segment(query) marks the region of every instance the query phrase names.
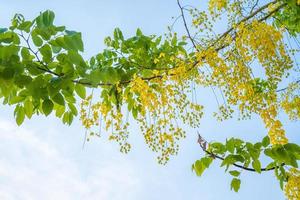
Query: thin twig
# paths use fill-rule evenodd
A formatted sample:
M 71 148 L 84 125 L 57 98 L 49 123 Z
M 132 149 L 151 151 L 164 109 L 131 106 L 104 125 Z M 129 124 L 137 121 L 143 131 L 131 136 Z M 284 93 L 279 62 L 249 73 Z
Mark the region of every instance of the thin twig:
M 192 44 L 196 51 L 199 51 L 195 43 L 195 42 L 192 37 L 188 28 L 186 20 L 184 13 L 183 7 L 182 6 L 180 2 L 180 0 L 177 0 L 177 3 L 180 9 L 182 18 L 183 20 L 184 26 L 187 33 L 188 37 L 190 40 Z

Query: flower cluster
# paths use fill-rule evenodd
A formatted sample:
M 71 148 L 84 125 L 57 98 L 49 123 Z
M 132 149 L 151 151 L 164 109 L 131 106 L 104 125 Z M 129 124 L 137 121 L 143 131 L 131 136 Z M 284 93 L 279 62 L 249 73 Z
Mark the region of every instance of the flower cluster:
M 181 138 L 185 138 L 186 134 L 184 130 L 180 127 L 180 123 L 187 124 L 193 127 L 198 127 L 201 118 L 203 114 L 203 107 L 190 101 L 186 94 L 189 88 L 187 82 L 183 82 L 186 72 L 181 66 L 170 71 L 172 75 L 169 79 L 165 78 L 156 80 L 149 82 L 139 79 L 135 79 L 130 86 L 131 87 L 130 91 L 138 97 L 137 101 L 139 102 L 137 106 L 141 108 L 141 111 L 138 117 L 138 122 L 139 120 L 141 130 L 144 136 L 146 143 L 152 151 L 159 153 L 158 160 L 159 163 L 164 164 L 168 161 L 170 156 L 178 154 L 179 147 L 178 142 Z
M 293 168 L 289 171 L 288 176 L 288 180 L 285 186 L 284 191 L 285 189 L 285 194 L 288 198 L 290 200 L 299 200 L 300 198 L 300 171 L 298 169 L 294 168 Z
M 127 142 L 129 134 L 128 130 L 129 122 L 124 122 L 123 115 L 120 110 L 115 107 L 113 107 L 109 104 L 104 101 L 102 102 L 92 103 L 92 94 L 82 101 L 81 106 L 80 115 L 80 119 L 83 125 L 89 133 L 89 137 L 87 139 L 88 141 L 90 137 L 95 135 L 95 132 L 91 129 L 94 127 L 99 127 L 100 133 L 97 133 L 97 135 L 100 135 L 102 131 L 110 132 L 109 135 L 109 140 L 113 140 L 117 142 L 120 146 L 120 151 L 124 153 L 130 152 L 131 145 Z M 102 122 L 104 122 L 104 126 L 102 128 Z
M 265 70 L 265 74 L 268 79 L 268 82 L 272 84 L 276 87 L 279 81 L 281 81 L 283 77 L 285 77 L 287 71 L 293 67 L 292 62 L 285 49 L 282 36 L 282 31 L 275 28 L 275 27 L 264 22 L 260 22 L 255 20 L 250 24 L 241 23 L 237 28 L 237 33 L 235 45 L 238 52 L 242 59 L 246 62 L 250 62 L 257 59 L 261 65 Z
M 281 122 L 275 118 L 277 118 L 278 105 L 276 103 L 278 99 L 276 91 L 279 82 L 286 76 L 288 71 L 292 68 L 292 63 L 285 49 L 282 39 L 282 35 L 281 31 L 266 23 L 255 20 L 250 23 L 241 23 L 235 27 L 235 34 L 225 36 L 214 44 L 220 46 L 224 49 L 222 53 L 213 46 L 212 46 L 197 53 L 196 56 L 199 62 L 199 68 L 208 69 L 203 76 L 199 76 L 198 84 L 209 86 L 215 86 L 220 88 L 226 100 L 225 105 L 220 105 L 220 113 L 215 114 L 219 120 L 227 119 L 231 117 L 234 110 L 231 106 L 236 106 L 240 112 L 242 119 L 249 118 L 253 112 L 260 115 L 262 119 L 269 131 L 269 134 L 272 144 L 285 144 L 287 142 Z M 260 65 L 262 69 L 258 69 L 251 64 L 255 62 Z M 254 77 L 253 73 L 259 71 L 260 77 Z
M 269 134 L 271 144 L 281 144 L 283 145 L 289 142 L 285 135 L 285 131 L 282 126 L 282 123 L 278 120 L 276 118 L 277 114 L 277 110 L 276 106 L 273 105 L 268 108 L 260 112 L 260 115 L 264 122 L 266 127 L 267 128 L 269 129 L 268 136 Z
M 209 12 L 210 10 L 211 14 L 214 14 L 217 10 L 217 12 L 223 9 L 224 7 L 225 9 L 228 3 L 228 0 L 210 0 L 209 3 Z
M 192 93 L 191 84 L 191 77 L 195 76 L 195 70 L 192 70 L 190 65 L 188 65 L 179 58 L 175 60 L 177 66 L 164 73 L 156 72 L 159 78 L 155 78 L 148 80 L 141 77 L 136 74 L 128 85 L 117 85 L 115 90 L 118 94 L 118 103 L 124 102 L 123 106 L 117 104 L 111 103 L 110 99 L 117 99 L 113 92 L 105 92 L 102 95 L 102 101 L 93 104 L 91 95 L 81 102 L 81 120 L 85 128 L 91 132 L 92 127 L 100 127 L 100 131 L 103 129 L 110 134 L 109 139 L 117 142 L 120 144 L 122 152 L 128 152 L 131 146 L 127 141 L 129 135 L 128 128 L 129 125 L 128 120 L 124 124 L 124 117 L 121 111 L 126 105 L 128 110 L 132 112 L 133 116 L 138 122 L 146 143 L 151 150 L 158 153 L 158 163 L 165 164 L 169 159 L 169 157 L 178 153 L 179 147 L 178 141 L 187 136 L 182 127 L 183 124 L 187 124 L 193 128 L 199 127 L 200 121 L 203 114 L 203 106 L 191 101 L 188 94 Z M 164 57 L 164 55 L 160 55 L 158 59 Z M 104 120 L 104 127 L 101 126 Z
M 299 85 L 297 84 L 290 84 L 286 89 L 286 90 L 282 95 L 281 107 L 289 117 L 291 120 L 295 120 L 300 119 L 300 96 L 298 95 L 294 95 L 297 94 L 299 91 Z

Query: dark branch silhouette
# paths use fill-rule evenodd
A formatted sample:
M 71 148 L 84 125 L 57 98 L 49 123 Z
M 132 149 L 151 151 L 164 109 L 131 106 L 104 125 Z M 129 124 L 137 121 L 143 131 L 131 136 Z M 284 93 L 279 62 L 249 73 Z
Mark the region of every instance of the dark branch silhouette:
M 206 140 L 198 133 L 198 142 L 202 150 L 211 157 L 215 159 L 218 159 L 223 161 L 224 159 L 225 161 L 225 158 L 218 155 L 214 153 L 207 150 L 207 144 L 208 144 Z M 247 171 L 255 172 L 257 171 L 253 168 L 246 167 L 235 163 L 231 164 L 236 167 Z M 274 167 L 270 168 L 261 168 L 261 171 L 270 171 L 274 170 L 279 167 Z M 284 165 L 283 163 L 282 166 Z

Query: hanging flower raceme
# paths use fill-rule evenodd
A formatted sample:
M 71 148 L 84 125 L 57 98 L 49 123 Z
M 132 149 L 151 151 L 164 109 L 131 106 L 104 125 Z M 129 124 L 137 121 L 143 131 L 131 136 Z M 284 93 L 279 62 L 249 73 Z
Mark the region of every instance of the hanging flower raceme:
M 299 200 L 300 198 L 300 171 L 298 169 L 294 168 L 293 168 L 289 171 L 288 176 L 288 180 L 286 184 L 284 189 L 285 193 L 289 200 Z

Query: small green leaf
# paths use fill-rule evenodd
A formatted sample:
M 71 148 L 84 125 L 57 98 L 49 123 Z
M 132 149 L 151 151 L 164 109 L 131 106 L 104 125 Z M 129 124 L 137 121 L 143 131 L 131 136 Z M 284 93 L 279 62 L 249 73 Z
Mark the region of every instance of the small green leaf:
M 53 98 L 52 96 L 52 100 L 56 103 L 63 106 L 65 105 L 65 102 L 63 96 L 59 93 L 57 93 Z
M 122 40 L 123 42 L 124 38 L 122 32 L 119 28 L 115 28 L 114 33 L 114 39 L 117 40 Z
M 25 117 L 25 112 L 23 107 L 20 106 L 16 108 L 19 108 L 17 109 L 15 115 L 16 113 L 16 122 L 19 127 L 24 121 Z
M 194 169 L 197 175 L 197 176 L 201 176 L 205 170 L 209 167 L 213 160 L 213 158 L 209 157 L 205 157 L 201 158 L 202 159 L 196 161 L 193 165 L 193 169 Z
M 236 192 L 238 192 L 239 188 L 240 190 L 240 185 L 241 183 L 240 179 L 234 178 L 233 178 L 231 182 L 231 191 L 232 189 Z
M 73 121 L 73 117 L 72 113 L 68 112 L 65 112 L 63 116 L 63 123 L 66 124 L 71 125 L 72 121 Z
M 65 111 L 65 107 L 60 105 L 55 105 L 56 114 L 55 112 L 56 116 L 57 117 L 61 118 Z
M 32 22 L 30 21 L 24 21 L 26 22 L 22 22 L 18 27 L 19 30 L 23 30 L 28 33 L 30 32 L 30 29 L 32 25 Z
M 265 147 L 267 147 L 270 143 L 270 141 L 269 136 L 265 136 L 262 141 L 262 145 Z
M 32 117 L 34 108 L 32 102 L 31 101 L 27 99 L 24 103 L 24 109 L 26 116 L 30 119 Z
M 221 167 L 227 165 L 229 165 L 233 164 L 237 162 L 239 162 L 243 163 L 245 160 L 243 156 L 239 155 L 235 155 L 231 154 L 231 155 L 226 156 L 222 163 L 221 162 Z
M 261 164 L 259 160 L 257 159 L 255 159 L 254 161 L 253 159 L 252 166 L 255 170 L 256 172 L 261 173 Z
M 54 105 L 52 101 L 48 99 L 47 99 L 43 101 L 42 108 L 45 115 L 47 116 L 52 112 Z
M 201 161 L 202 160 L 197 160 L 194 164 L 194 169 L 196 173 L 197 176 L 201 176 L 205 169 L 206 168 Z
M 30 56 L 30 53 L 28 49 L 29 48 L 23 47 L 21 51 L 22 58 L 25 60 L 29 60 Z
M 52 56 L 52 52 L 51 47 L 47 44 L 44 45 L 44 46 L 39 49 L 39 50 L 43 57 L 43 61 L 49 63 L 47 62 L 51 62 Z
M 73 104 L 69 103 L 68 106 L 71 112 L 74 116 L 77 116 L 78 114 L 78 112 L 76 108 Z
M 76 84 L 75 86 L 75 90 L 78 96 L 82 98 L 83 99 L 87 98 L 86 97 L 86 90 L 84 86 L 80 84 Z
M 276 165 L 277 167 L 276 162 L 272 162 L 268 164 L 266 168 L 267 169 L 272 169 L 276 167 Z
M 57 46 L 52 46 L 52 49 L 53 53 L 57 54 L 58 53 L 60 52 L 62 48 Z
M 140 28 L 139 27 L 136 31 L 136 36 L 142 36 L 143 34 Z
M 234 171 L 229 171 L 229 173 L 233 176 L 238 177 L 240 174 L 240 172 L 236 170 L 232 170 Z
M 138 110 L 135 108 L 132 109 L 132 114 L 135 120 L 136 118 L 137 120 L 138 114 Z
M 39 47 L 42 46 L 43 42 L 43 40 L 37 35 L 32 33 L 31 36 L 32 36 L 32 40 L 35 46 Z
M 78 51 L 70 50 L 68 53 L 69 60 L 74 64 L 78 66 L 83 65 L 85 65 L 85 63 L 81 55 L 76 52 Z
M 232 138 L 226 141 L 226 147 L 229 152 L 233 154 L 234 152 L 235 144 L 235 140 Z

